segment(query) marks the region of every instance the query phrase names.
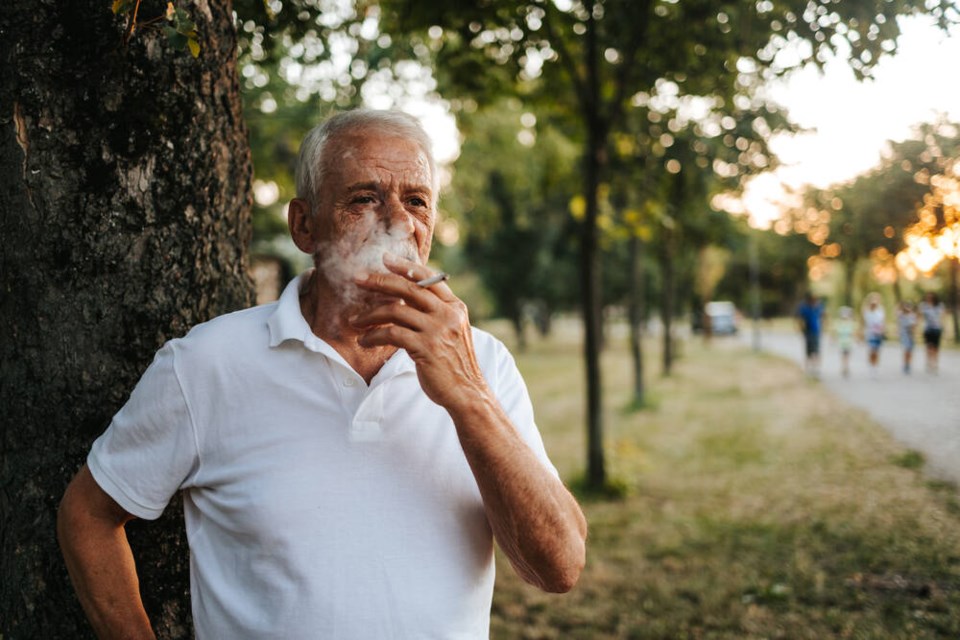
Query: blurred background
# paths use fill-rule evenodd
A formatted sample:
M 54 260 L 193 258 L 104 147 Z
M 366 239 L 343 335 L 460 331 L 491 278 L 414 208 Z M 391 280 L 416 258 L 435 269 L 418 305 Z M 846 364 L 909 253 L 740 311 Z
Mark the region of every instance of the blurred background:
M 887 305 L 934 291 L 951 304 L 949 335 L 955 340 L 958 236 L 956 167 L 960 94 L 944 77 L 944 64 L 960 54 L 951 3 L 906 4 L 871 15 L 871 3 L 849 3 L 849 9 L 811 3 L 802 11 L 772 3 L 749 5 L 654 3 L 655 11 L 597 3 L 485 3 L 465 11 L 442 11 L 410 2 L 368 4 L 321 2 L 318 18 L 276 1 L 265 20 L 241 20 L 240 74 L 254 160 L 254 273 L 283 279 L 306 265 L 285 236 L 285 205 L 293 195 L 292 170 L 300 137 L 327 112 L 353 106 L 404 109 L 421 118 L 435 140 L 435 152 L 444 167 L 444 191 L 436 237 L 436 262 L 456 275 L 476 319 L 506 317 L 518 333 L 546 327 L 554 314 L 575 313 L 586 300 L 615 315 L 636 307 L 643 321 L 699 323 L 706 302 L 728 300 L 748 319 L 791 315 L 805 290 L 827 299 L 830 313 L 841 305 L 856 306 L 870 291 L 880 291 Z M 585 270 L 597 291 L 586 297 L 580 283 Z M 277 286 L 261 286 L 259 301 L 276 296 Z
M 960 629 L 960 332 L 958 297 L 960 259 L 960 8 L 955 0 L 347 0 L 89 0 L 68 6 L 12 0 L 0 6 L 0 175 L 2 322 L 0 406 L 5 408 L 0 482 L 0 637 L 89 637 L 57 552 L 52 523 L 62 489 L 162 342 L 217 314 L 276 299 L 286 282 L 310 265 L 287 238 L 286 216 L 299 142 L 307 131 L 332 112 L 360 106 L 405 110 L 420 119 L 433 139 L 443 187 L 432 256 L 478 324 L 509 344 L 527 381 L 548 450 L 565 480 L 582 501 L 591 526 L 588 567 L 576 591 L 551 597 L 522 585 L 502 566 L 493 611 L 494 638 L 959 638 Z M 159 638 L 190 638 L 186 545 L 174 506 L 160 523 L 130 531 Z M 942 341 L 936 367 L 923 343 L 921 317 L 905 338 L 899 311 L 930 294 L 942 301 Z M 797 307 L 808 293 L 823 306 L 823 338 L 816 368 L 806 358 Z M 878 367 L 869 367 L 862 309 L 872 297 L 886 313 Z M 842 367 L 841 309 L 853 319 L 848 371 Z
M 949 75 L 960 54 L 957 4 L 950 2 L 601 2 L 553 1 L 438 4 L 426 2 L 330 3 L 304 40 L 253 19 L 242 23 L 241 66 L 244 106 L 254 152 L 254 269 L 274 269 L 258 281 L 258 301 L 274 298 L 283 279 L 307 266 L 285 238 L 285 204 L 292 196 L 292 168 L 299 138 L 324 112 L 354 106 L 402 109 L 419 117 L 432 135 L 445 178 L 433 258 L 471 308 L 473 320 L 514 346 L 531 390 L 547 443 L 564 476 L 584 499 L 592 530 L 590 563 L 582 588 L 559 603 L 522 586 L 502 567 L 494 609 L 495 638 L 957 638 L 960 607 L 956 482 L 960 479 L 960 324 L 957 319 L 960 254 L 960 91 Z M 898 321 L 903 303 L 914 309 L 929 292 L 943 301 L 943 354 L 935 377 L 922 347 L 922 320 L 911 331 L 912 378 Z M 811 376 L 796 309 L 808 292 L 824 306 L 821 360 Z M 888 333 L 877 371 L 869 367 L 861 311 L 868 296 L 880 296 Z M 836 326 L 845 307 L 856 325 L 850 365 L 842 365 Z

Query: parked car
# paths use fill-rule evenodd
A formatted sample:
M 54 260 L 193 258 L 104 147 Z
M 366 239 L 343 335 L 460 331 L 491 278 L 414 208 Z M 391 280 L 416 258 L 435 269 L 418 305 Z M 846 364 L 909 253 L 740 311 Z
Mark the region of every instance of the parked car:
M 711 301 L 706 304 L 704 310 L 706 316 L 705 321 L 709 323 L 710 332 L 714 335 L 729 335 L 736 334 L 738 330 L 738 314 L 734 303 L 727 301 Z

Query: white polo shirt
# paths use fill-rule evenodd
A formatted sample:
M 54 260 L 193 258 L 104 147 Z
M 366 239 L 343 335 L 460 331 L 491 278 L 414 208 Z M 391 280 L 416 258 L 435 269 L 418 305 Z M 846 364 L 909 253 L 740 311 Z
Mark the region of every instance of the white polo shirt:
M 183 490 L 187 534 L 191 552 L 191 587 L 197 639 L 473 639 L 488 638 L 494 572 L 492 536 L 477 487 L 448 414 L 421 391 L 413 363 L 405 351 L 396 352 L 368 386 L 332 347 L 313 334 L 300 312 L 298 291 L 303 275 L 288 286 L 278 302 L 219 317 L 164 345 L 107 431 L 93 445 L 87 463 L 98 484 L 132 515 L 147 519 L 158 518 L 175 492 Z M 507 349 L 490 335 L 475 329 L 472 337 L 485 378 L 524 440 L 554 474 L 534 423 L 528 392 Z

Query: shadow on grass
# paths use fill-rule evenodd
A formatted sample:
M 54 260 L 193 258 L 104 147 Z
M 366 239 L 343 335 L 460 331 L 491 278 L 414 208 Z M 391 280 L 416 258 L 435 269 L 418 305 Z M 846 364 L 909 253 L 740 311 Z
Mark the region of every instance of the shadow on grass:
M 641 412 L 655 412 L 659 409 L 661 401 L 659 396 L 647 390 L 641 398 L 633 397 L 623 406 L 622 414 L 626 416 Z
M 925 458 L 922 452 L 910 449 L 909 449 L 891 459 L 895 465 L 908 469 L 912 469 L 914 470 L 922 468 L 925 463 Z
M 578 500 L 586 502 L 610 502 L 621 501 L 628 497 L 630 491 L 629 484 L 624 479 L 617 477 L 607 477 L 605 482 L 599 486 L 591 482 L 583 475 L 577 475 L 570 483 L 570 490 Z

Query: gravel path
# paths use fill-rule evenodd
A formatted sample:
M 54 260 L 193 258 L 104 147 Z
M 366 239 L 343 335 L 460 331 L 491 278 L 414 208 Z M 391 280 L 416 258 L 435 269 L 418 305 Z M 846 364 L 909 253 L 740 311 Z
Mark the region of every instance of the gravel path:
M 939 371 L 936 375 L 925 372 L 925 353 L 921 344 L 914 348 L 912 373 L 907 375 L 902 372 L 902 352 L 897 341 L 884 343 L 876 375 L 870 374 L 865 344 L 856 344 L 851 355 L 850 375 L 845 379 L 841 374 L 841 359 L 837 344 L 827 337 L 821 347 L 821 384 L 841 399 L 866 411 L 906 446 L 925 454 L 929 475 L 960 484 L 960 352 L 951 349 L 941 350 Z M 760 350 L 787 357 L 803 367 L 804 357 L 803 339 L 799 332 L 795 334 L 761 330 L 758 341 Z M 751 328 L 747 326 L 739 339 L 752 346 L 755 338 Z

